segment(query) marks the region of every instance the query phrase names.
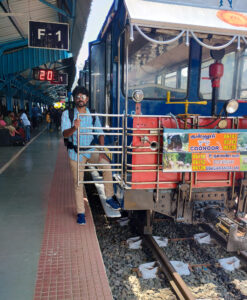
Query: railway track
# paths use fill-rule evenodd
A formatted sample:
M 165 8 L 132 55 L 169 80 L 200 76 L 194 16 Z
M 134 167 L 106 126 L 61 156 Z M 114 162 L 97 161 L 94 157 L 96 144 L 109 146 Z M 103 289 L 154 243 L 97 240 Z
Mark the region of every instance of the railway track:
M 231 273 L 225 271 L 219 265 L 217 259 L 227 256 L 232 256 L 232 254 L 226 253 L 219 244 L 205 245 L 198 245 L 193 239 L 193 234 L 204 231 L 204 229 L 197 226 L 188 226 L 184 224 L 175 224 L 162 216 L 157 214 L 159 219 L 155 219 L 154 230 L 153 234 L 159 236 L 164 236 L 168 238 L 169 242 L 167 247 L 161 249 L 155 245 L 151 236 L 144 236 L 142 249 L 138 250 L 128 249 L 126 242 L 127 239 L 137 234 L 137 230 L 133 231 L 133 227 L 129 225 L 122 227 L 119 226 L 118 222 L 105 218 L 101 205 L 98 199 L 97 193 L 92 186 L 88 186 L 91 194 L 93 212 L 96 229 L 109 281 L 114 299 L 218 299 L 226 300 L 239 299 L 247 299 L 247 272 L 243 270 L 237 270 Z M 146 280 L 141 278 L 135 270 L 142 263 L 153 261 L 154 257 L 160 267 L 161 272 L 165 274 L 153 279 Z M 178 260 L 183 261 L 189 264 L 191 274 L 188 276 L 179 276 L 169 262 L 172 260 Z M 246 260 L 246 253 L 240 253 L 242 257 L 241 264 Z M 151 247 L 153 250 L 146 250 Z
M 191 289 L 191 280 L 188 278 L 196 274 L 200 274 L 197 277 L 197 283 L 193 282 L 195 286 L 210 280 L 203 278 L 211 277 L 216 287 L 217 285 L 226 292 L 221 292 L 222 298 L 218 295 L 219 298 L 214 298 L 217 299 L 247 299 L 247 280 L 245 280 L 243 287 L 241 290 L 232 282 L 243 281 L 238 278 L 243 277 L 247 278 L 246 259 L 247 257 L 246 252 L 242 251 L 238 253 L 229 253 L 225 252 L 222 242 L 214 234 L 213 239 L 213 244 L 209 245 L 198 245 L 193 239 L 193 226 L 188 226 L 180 224 L 176 226 L 179 228 L 178 236 L 170 236 L 170 250 L 168 247 L 161 250 L 166 252 L 169 260 L 185 260 L 189 265 L 191 276 L 183 276 L 186 285 L 187 284 Z M 223 269 L 218 262 L 218 258 L 235 256 L 239 258 L 241 262 L 241 269 L 233 272 L 229 272 Z M 183 257 L 180 250 L 184 248 L 188 249 L 190 254 L 189 256 L 185 253 Z M 180 254 L 176 256 L 176 252 L 177 247 L 181 249 L 177 251 Z M 166 227 L 170 228 L 167 221 L 165 221 Z M 195 297 L 195 291 L 192 287 L 193 296 Z M 154 232 L 154 235 L 160 235 L 161 233 Z M 198 230 L 198 226 L 194 226 L 194 230 Z M 162 220 L 159 220 L 157 224 L 161 224 Z M 171 255 L 171 248 L 174 248 Z M 202 228 L 206 230 L 206 227 Z
M 151 250 L 154 256 L 157 260 L 159 264 L 160 268 L 165 275 L 171 286 L 173 290 L 179 299 L 191 300 L 195 299 L 190 290 L 181 277 L 174 268 L 171 264 L 168 258 L 162 248 L 159 247 L 154 238 L 150 235 L 145 235 L 143 236 L 144 242 L 144 244 L 148 246 Z

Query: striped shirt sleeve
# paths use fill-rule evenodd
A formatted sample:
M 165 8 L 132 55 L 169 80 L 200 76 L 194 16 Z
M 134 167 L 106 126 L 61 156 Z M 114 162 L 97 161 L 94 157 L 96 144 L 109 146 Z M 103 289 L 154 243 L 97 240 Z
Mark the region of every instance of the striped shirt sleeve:
M 72 128 L 71 127 L 71 123 L 69 119 L 68 110 L 65 110 L 62 115 L 61 120 L 61 128 L 62 134 L 64 130 Z

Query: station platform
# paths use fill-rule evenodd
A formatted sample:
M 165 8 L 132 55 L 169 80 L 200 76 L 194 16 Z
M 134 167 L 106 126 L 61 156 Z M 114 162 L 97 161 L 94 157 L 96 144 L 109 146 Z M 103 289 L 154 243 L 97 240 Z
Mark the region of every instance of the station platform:
M 54 132 L 41 131 L 30 144 L 22 148 L 18 147 L 0 147 L 0 239 L 1 243 L 0 252 L 0 298 L 6 300 L 52 299 L 62 300 L 113 299 L 105 270 L 88 201 L 85 198 L 86 216 L 86 225 L 82 226 L 76 223 L 76 214 L 74 194 L 72 186 L 72 181 L 67 154 L 61 134 Z

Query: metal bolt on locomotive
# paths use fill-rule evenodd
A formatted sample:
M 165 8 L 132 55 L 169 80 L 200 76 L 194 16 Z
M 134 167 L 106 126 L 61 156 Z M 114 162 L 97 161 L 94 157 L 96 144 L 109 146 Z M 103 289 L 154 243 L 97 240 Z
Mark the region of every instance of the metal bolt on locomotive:
M 90 92 L 89 108 L 96 111 L 102 122 L 105 135 L 106 146 L 103 150 L 98 146 L 94 146 L 97 152 L 103 152 L 110 156 L 116 194 L 124 210 L 134 212 L 145 211 L 145 233 L 151 233 L 153 212 L 158 212 L 172 218 L 177 222 L 190 224 L 207 223 L 227 241 L 227 251 L 247 250 L 247 104 L 247 8 L 242 1 L 232 1 L 232 9 L 228 3 L 219 7 L 218 0 L 205 1 L 199 0 L 178 1 L 164 0 L 115 0 L 112 6 L 97 39 L 89 44 L 89 56 L 80 75 L 80 84 L 86 86 Z M 86 129 L 81 128 L 77 135 L 89 134 Z M 88 150 L 79 148 L 78 154 Z

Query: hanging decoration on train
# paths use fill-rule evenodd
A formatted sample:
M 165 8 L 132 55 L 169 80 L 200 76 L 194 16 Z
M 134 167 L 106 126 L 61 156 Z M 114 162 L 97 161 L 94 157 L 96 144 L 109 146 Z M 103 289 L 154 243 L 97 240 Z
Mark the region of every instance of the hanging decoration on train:
M 232 0 L 228 0 L 228 2 L 231 9 L 232 7 Z M 220 7 L 224 6 L 223 5 L 223 0 L 220 0 Z

